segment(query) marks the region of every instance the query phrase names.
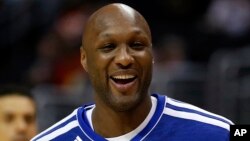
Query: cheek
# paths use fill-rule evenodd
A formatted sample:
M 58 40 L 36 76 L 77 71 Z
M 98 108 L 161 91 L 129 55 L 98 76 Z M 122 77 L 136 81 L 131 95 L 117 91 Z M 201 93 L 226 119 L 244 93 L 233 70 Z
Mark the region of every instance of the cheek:
M 87 63 L 88 65 L 88 71 L 90 78 L 92 82 L 92 83 L 101 85 L 105 85 L 102 83 L 106 82 L 107 78 L 106 78 L 108 74 L 108 70 L 110 57 L 107 55 L 94 54 L 91 58 L 90 56 Z
M 136 60 L 139 60 L 140 65 L 144 68 L 151 68 L 153 63 L 152 61 L 153 61 L 152 53 L 148 52 L 150 51 L 146 51 L 144 52 L 138 53 L 137 57 L 138 59 Z M 143 70 L 146 71 L 148 70 Z
M 29 139 L 30 138 L 31 138 L 35 136 L 38 132 L 37 131 L 37 125 L 35 124 L 31 125 L 30 125 L 28 132 Z
M 137 55 L 138 64 L 140 65 L 141 69 L 142 79 L 145 79 L 142 81 L 148 81 L 150 82 L 151 80 L 153 68 L 153 61 L 152 63 L 153 59 L 152 54 L 149 52 L 142 52 L 138 57 Z
M 6 120 L 10 118 L 7 117 L 1 117 L 0 122 L 0 126 L 1 134 L 3 132 L 7 132 L 3 130 L 5 129 L 9 129 L 10 128 L 12 124 L 10 124 L 14 122 L 8 120 Z M 1 112 L 0 114 L 2 114 Z
M 14 135 L 10 135 L 14 133 L 13 128 L 12 126 L 2 122 L 1 120 L 0 125 L 0 139 L 4 141 L 5 140 L 6 141 L 10 140 L 10 137 Z
M 95 53 L 90 56 L 89 56 L 87 60 L 88 60 L 87 63 L 89 67 L 89 69 L 96 73 L 96 72 L 100 71 L 98 72 L 104 72 L 108 66 L 110 61 L 112 57 L 112 55 L 108 54 L 103 54 L 96 52 L 98 53 Z

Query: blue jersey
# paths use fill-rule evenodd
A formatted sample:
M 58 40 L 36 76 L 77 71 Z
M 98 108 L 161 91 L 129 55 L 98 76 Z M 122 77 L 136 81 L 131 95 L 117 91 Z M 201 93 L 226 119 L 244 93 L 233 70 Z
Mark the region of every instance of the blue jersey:
M 156 101 L 156 105 L 154 111 L 150 117 L 147 122 L 142 122 L 146 125 L 140 125 L 139 129 L 133 131 L 133 133 L 128 140 L 135 141 L 139 141 L 143 140 L 148 141 L 164 141 L 162 140 L 171 141 L 229 141 L 229 136 L 230 124 L 234 124 L 231 121 L 223 117 L 204 110 L 195 106 L 172 99 L 166 96 L 156 94 L 151 95 Z M 78 108 L 72 113 L 68 116 L 33 138 L 32 141 L 101 141 L 110 140 L 101 136 L 94 132 L 88 119 L 86 113 L 90 109 L 92 109 L 94 105 L 89 105 Z

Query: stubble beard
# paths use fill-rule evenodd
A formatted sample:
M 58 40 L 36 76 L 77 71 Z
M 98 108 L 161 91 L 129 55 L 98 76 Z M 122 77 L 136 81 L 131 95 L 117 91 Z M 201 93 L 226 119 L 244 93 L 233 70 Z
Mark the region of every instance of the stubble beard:
M 95 96 L 97 96 L 99 100 L 100 100 L 111 109 L 117 112 L 125 112 L 130 111 L 136 108 L 140 103 L 144 101 L 144 99 L 148 96 L 149 92 L 149 87 L 151 83 L 152 77 L 152 71 L 149 73 L 148 73 L 147 77 L 144 82 L 144 83 L 135 93 L 135 94 L 130 95 L 125 95 L 115 96 L 115 94 L 113 94 L 109 85 L 104 86 L 98 81 L 97 81 L 91 84 L 95 84 L 92 86 L 97 86 L 93 89 L 95 89 Z M 107 85 L 108 83 L 108 79 L 106 83 Z M 101 85 L 98 85 L 99 84 Z
M 115 96 L 112 92 L 105 88 L 102 88 L 97 91 L 96 96 L 98 96 L 100 100 L 102 100 L 104 104 L 105 104 L 113 110 L 117 112 L 128 112 L 135 109 L 148 95 L 148 89 L 151 81 L 150 80 L 141 87 L 143 88 L 138 88 L 142 91 L 136 91 L 135 94 L 129 95 L 125 95 Z

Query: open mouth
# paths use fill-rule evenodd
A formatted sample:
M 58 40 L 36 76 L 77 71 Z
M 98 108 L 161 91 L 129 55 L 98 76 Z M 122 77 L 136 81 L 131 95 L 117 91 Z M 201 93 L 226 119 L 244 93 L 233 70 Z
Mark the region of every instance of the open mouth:
M 114 94 L 132 94 L 137 90 L 138 86 L 138 72 L 135 70 L 131 69 L 129 70 L 119 70 L 111 73 L 111 75 L 109 77 L 111 81 L 110 82 L 112 90 L 114 90 Z
M 126 84 L 134 81 L 137 77 L 138 76 L 132 75 L 115 75 L 117 76 L 112 76 L 110 77 L 115 83 L 120 84 Z

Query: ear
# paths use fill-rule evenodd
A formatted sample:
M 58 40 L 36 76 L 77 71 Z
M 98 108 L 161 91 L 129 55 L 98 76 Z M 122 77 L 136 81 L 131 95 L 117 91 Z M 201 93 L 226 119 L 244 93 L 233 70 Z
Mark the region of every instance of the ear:
M 82 45 L 80 48 L 80 54 L 81 56 L 80 61 L 82 65 L 86 72 L 88 72 L 87 61 L 86 52 L 84 48 L 83 47 Z

